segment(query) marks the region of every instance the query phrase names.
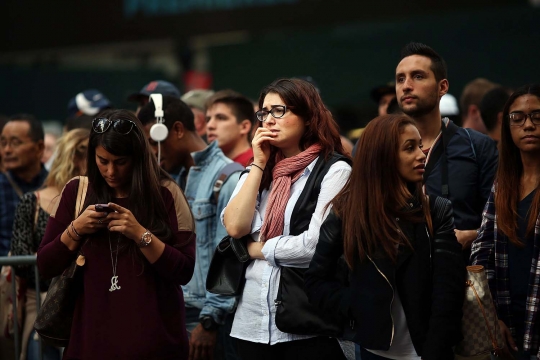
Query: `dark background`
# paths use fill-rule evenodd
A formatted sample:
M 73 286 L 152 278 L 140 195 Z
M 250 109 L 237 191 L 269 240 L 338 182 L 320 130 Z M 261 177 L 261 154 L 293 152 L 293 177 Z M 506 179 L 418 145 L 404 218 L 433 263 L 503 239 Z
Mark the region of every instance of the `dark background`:
M 214 89 L 232 88 L 256 100 L 261 88 L 278 77 L 311 76 L 316 80 L 326 103 L 332 108 L 344 130 L 360 126 L 376 114 L 376 107 L 369 97 L 370 88 L 392 81 L 401 47 L 410 41 L 419 41 L 430 45 L 444 57 L 449 67 L 450 93 L 458 98 L 464 85 L 476 77 L 484 77 L 510 87 L 540 81 L 540 9 L 524 1 L 497 0 L 401 1 L 380 0 L 367 2 L 356 0 L 220 0 L 115 0 L 71 1 L 3 0 L 0 22 L 0 113 L 30 112 L 45 120 L 65 120 L 67 101 L 78 92 L 90 88 L 98 88 L 118 107 L 134 108 L 125 99 L 127 95 L 138 90 L 148 81 L 161 78 L 173 82 L 183 91 L 183 76 L 189 70 L 197 70 L 193 39 L 224 33 L 238 32 L 242 40 L 235 42 L 213 42 L 205 47 L 207 62 L 204 71 L 211 74 Z M 160 41 L 164 39 L 172 43 L 172 54 L 183 70 L 173 76 L 145 62 L 157 50 L 150 47 L 140 53 L 116 54 L 116 64 L 122 61 L 122 56 L 139 58 L 139 65 L 122 67 L 72 66 L 62 56 L 76 48 L 84 52 L 89 64 L 103 54 L 91 51 L 102 45 Z

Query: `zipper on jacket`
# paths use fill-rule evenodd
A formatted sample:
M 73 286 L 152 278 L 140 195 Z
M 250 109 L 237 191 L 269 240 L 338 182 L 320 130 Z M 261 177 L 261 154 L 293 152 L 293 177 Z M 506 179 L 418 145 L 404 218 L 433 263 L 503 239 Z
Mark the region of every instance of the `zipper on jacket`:
M 394 289 L 387 277 L 380 270 L 375 263 L 371 258 L 371 257 L 366 254 L 366 255 L 368 258 L 373 264 L 377 270 L 384 278 L 388 283 L 392 290 L 393 295 L 392 298 L 390 308 L 390 315 L 392 323 L 392 333 L 391 337 L 390 346 L 390 348 L 393 342 L 394 334 L 395 329 L 393 317 L 392 312 L 392 307 L 395 295 L 394 293 Z
M 426 224 L 425 228 L 428 240 L 429 248 L 430 252 L 429 253 L 430 263 L 430 267 L 431 273 L 433 268 L 432 252 L 433 254 L 432 247 L 432 243 L 430 234 Z

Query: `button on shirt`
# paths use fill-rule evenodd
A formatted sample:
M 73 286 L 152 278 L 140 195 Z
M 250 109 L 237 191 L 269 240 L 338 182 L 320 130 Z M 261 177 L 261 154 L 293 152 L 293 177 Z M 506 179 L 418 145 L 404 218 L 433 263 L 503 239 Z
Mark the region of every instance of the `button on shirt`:
M 303 190 L 308 178 L 316 163 L 316 158 L 305 170 L 301 176 L 292 186 L 289 200 L 284 215 L 284 226 L 283 235 L 268 239 L 261 250 L 266 260 L 256 259 L 250 263 L 246 271 L 246 283 L 235 316 L 230 336 L 248 341 L 273 345 L 277 343 L 310 338 L 314 336 L 296 335 L 282 332 L 275 326 L 275 318 L 276 310 L 274 302 L 277 296 L 279 286 L 281 266 L 287 266 L 307 268 L 314 254 L 319 237 L 320 228 L 329 211 L 325 207 L 337 194 L 343 187 L 350 175 L 351 168 L 347 163 L 340 161 L 331 166 L 321 185 L 321 189 L 316 208 L 307 231 L 297 236 L 289 235 L 292 211 Z M 269 190 L 264 190 L 257 198 L 255 212 L 252 223 L 251 233 L 254 240 L 259 241 L 260 231 L 269 196 Z M 238 183 L 231 198 L 236 196 L 249 174 L 244 174 Z M 223 211 L 220 216 L 223 222 Z

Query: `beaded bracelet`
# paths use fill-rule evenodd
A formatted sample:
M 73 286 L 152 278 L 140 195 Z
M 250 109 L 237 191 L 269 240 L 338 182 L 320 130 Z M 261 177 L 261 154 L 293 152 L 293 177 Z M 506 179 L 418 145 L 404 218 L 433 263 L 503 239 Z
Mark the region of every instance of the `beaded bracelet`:
M 82 238 L 82 236 L 78 233 L 73 224 L 73 220 L 71 223 L 72 224 L 70 224 L 73 231 L 76 235 L 78 238 Z
M 75 239 L 71 234 L 69 230 L 69 226 L 68 228 L 66 228 L 67 235 L 72 239 L 70 240 L 76 241 L 74 242 L 79 242 L 79 240 Z
M 250 166 L 254 166 L 258 168 L 262 171 L 264 172 L 264 169 L 258 165 L 254 163 L 251 163 Z

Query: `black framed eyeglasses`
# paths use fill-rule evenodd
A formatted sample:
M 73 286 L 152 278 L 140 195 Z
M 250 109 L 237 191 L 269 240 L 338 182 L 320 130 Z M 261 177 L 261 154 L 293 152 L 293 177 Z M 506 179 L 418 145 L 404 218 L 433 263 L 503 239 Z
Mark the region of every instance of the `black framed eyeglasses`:
M 273 105 L 270 110 L 266 110 L 262 109 L 257 111 L 255 114 L 258 120 L 264 123 L 267 119 L 269 114 L 270 114 L 275 118 L 282 118 L 286 113 L 288 109 L 290 109 L 294 108 L 293 106 L 279 105 Z
M 528 114 L 521 112 L 514 112 L 509 114 L 508 116 L 509 122 L 511 126 L 523 126 L 528 116 L 530 118 L 532 123 L 536 125 L 540 125 L 540 111 L 534 111 Z
M 115 119 L 111 120 L 106 118 L 95 118 L 92 122 L 92 127 L 95 132 L 100 134 L 106 132 L 110 128 L 111 124 L 113 129 L 118 133 L 124 135 L 129 134 L 135 125 L 133 121 L 125 119 Z

